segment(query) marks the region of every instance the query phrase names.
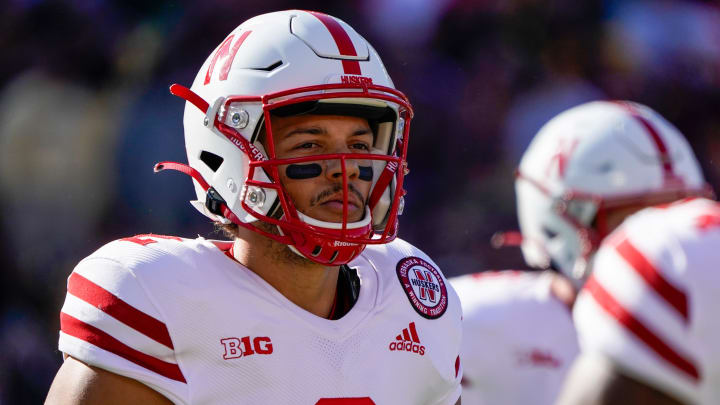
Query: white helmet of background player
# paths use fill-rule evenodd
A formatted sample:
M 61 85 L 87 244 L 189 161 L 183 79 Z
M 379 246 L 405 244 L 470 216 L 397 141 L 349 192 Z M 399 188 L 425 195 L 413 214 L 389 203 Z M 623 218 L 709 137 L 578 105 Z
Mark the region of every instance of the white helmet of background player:
M 653 110 L 641 104 L 619 101 L 598 101 L 584 104 L 563 112 L 544 125 L 532 141 L 521 160 L 516 179 L 516 190 L 519 222 L 522 234 L 522 252 L 528 265 L 544 268 L 552 265 L 579 284 L 588 276 L 588 264 L 599 243 L 608 234 L 606 215 L 610 209 L 636 207 L 670 201 L 692 195 L 707 195 L 709 191 L 696 158 L 683 135 L 671 124 Z
M 346 23 L 334 17 L 316 12 L 291 10 L 260 15 L 241 24 L 210 54 L 197 75 L 191 89 L 176 85 L 171 86 L 171 92 L 187 100 L 184 117 L 185 139 L 189 165 L 167 162 L 158 163 L 157 170 L 176 169 L 193 176 L 198 200 L 191 202 L 199 211 L 213 220 L 225 223 L 233 222 L 289 245 L 297 253 L 318 263 L 335 265 L 347 263 L 361 253 L 366 244 L 388 243 L 397 235 L 397 217 L 402 211 L 404 191 L 402 185 L 406 170 L 406 152 L 412 109 L 406 97 L 395 89 L 377 53 L 369 43 Z M 266 145 L 274 144 L 269 115 L 286 116 L 300 114 L 350 115 L 366 118 L 374 132 L 374 144 L 370 154 L 343 154 L 319 155 L 289 160 L 276 159 L 273 148 L 265 149 L 257 139 L 263 128 L 266 132 Z M 344 220 L 340 223 L 323 222 L 298 212 L 279 181 L 278 165 L 290 165 L 294 171 L 286 173 L 293 179 L 319 176 L 324 162 L 329 159 L 340 160 L 343 168 Z M 359 222 L 347 222 L 348 175 L 343 162 L 354 156 L 370 163 L 360 169 L 360 179 L 372 182 L 365 215 Z M 267 232 L 254 226 L 255 220 L 278 226 L 279 235 Z

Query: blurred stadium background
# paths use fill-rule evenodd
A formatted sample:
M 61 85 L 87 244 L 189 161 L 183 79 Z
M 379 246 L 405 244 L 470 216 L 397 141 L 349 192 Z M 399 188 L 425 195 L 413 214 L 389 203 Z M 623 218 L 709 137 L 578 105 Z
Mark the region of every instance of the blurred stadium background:
M 194 195 L 187 176 L 151 173 L 153 164 L 161 160 L 185 160 L 181 119 L 184 104 L 167 92 L 171 82 L 189 85 L 206 56 L 241 21 L 264 12 L 293 8 L 321 10 L 345 20 L 375 45 L 398 88 L 409 96 L 416 110 L 410 144 L 407 206 L 401 221 L 400 236 L 425 249 L 450 276 L 489 269 L 524 267 L 518 249 L 493 250 L 488 241 L 495 231 L 516 228 L 512 172 L 531 137 L 553 115 L 576 104 L 596 99 L 628 99 L 648 104 L 669 119 L 688 137 L 715 191 L 720 184 L 720 3 L 716 1 L 646 0 L 382 0 L 332 1 L 245 0 L 161 1 L 6 0 L 0 13 L 0 362 L 0 404 L 41 403 L 62 358 L 55 346 L 66 279 L 75 263 L 107 241 L 136 234 L 151 233 L 217 238 L 208 222 L 187 203 Z

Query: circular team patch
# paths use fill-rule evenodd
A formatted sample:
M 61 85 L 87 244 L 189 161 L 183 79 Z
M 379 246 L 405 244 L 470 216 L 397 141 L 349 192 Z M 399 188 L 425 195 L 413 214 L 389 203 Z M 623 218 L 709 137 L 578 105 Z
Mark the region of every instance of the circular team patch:
M 396 270 L 398 278 L 410 302 L 416 311 L 422 316 L 429 319 L 435 319 L 441 317 L 446 311 L 448 304 L 447 288 L 438 270 L 433 267 L 429 262 L 417 257 L 407 257 L 398 262 Z

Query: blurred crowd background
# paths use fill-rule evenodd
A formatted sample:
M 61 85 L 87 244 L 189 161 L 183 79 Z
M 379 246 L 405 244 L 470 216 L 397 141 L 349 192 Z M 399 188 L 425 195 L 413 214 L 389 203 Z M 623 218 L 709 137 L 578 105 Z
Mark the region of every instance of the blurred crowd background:
M 202 62 L 232 29 L 247 18 L 265 12 L 292 8 L 315 9 L 343 19 L 369 40 L 379 52 L 396 86 L 408 95 L 417 113 L 411 130 L 407 203 L 399 235 L 422 248 L 451 276 L 490 269 L 524 268 L 519 249 L 494 250 L 489 242 L 494 231 L 516 229 L 513 172 L 526 145 L 545 121 L 566 108 L 595 99 L 628 99 L 650 105 L 676 125 L 689 139 L 714 190 L 720 185 L 720 5 L 717 1 L 663 0 L 380 0 L 332 1 L 246 0 L 161 1 L 5 0 L 0 16 L 0 404 L 41 403 L 61 360 L 56 344 L 66 279 L 77 262 L 103 244 L 118 238 L 143 233 L 219 238 L 208 221 L 187 203 L 195 197 L 188 176 L 152 173 L 153 163 L 163 160 L 185 161 L 182 126 L 183 102 L 167 93 L 172 82 L 190 85 Z

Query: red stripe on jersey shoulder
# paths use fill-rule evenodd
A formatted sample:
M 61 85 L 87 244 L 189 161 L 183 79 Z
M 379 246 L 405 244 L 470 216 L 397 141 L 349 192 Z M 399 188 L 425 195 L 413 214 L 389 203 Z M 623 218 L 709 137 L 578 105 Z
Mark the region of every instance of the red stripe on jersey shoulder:
M 90 304 L 126 325 L 134 329 L 152 339 L 174 350 L 174 347 L 168 329 L 164 323 L 145 313 L 135 308 L 98 285 L 77 273 L 72 273 L 68 282 L 68 292 L 74 296 Z
M 183 239 L 175 236 L 160 235 L 156 234 L 141 234 L 130 237 L 119 239 L 119 241 L 126 241 L 136 243 L 143 246 L 154 243 L 157 243 L 158 241 L 152 238 L 181 241 Z M 179 164 L 171 162 L 167 162 L 163 165 L 170 169 L 172 164 L 177 165 Z
M 626 237 L 614 246 L 617 252 L 635 271 L 654 290 L 667 302 L 678 311 L 686 323 L 689 317 L 688 312 L 687 298 L 685 293 L 673 285 L 663 277 L 659 270 L 631 243 Z
M 336 44 L 341 55 L 346 56 L 357 56 L 357 53 L 350 37 L 340 24 L 332 17 L 326 14 L 312 11 L 308 12 L 319 19 L 328 30 Z M 359 63 L 357 60 L 342 60 L 343 69 L 345 74 L 361 75 L 361 71 Z
M 187 383 L 178 365 L 173 363 L 169 363 L 131 348 L 108 334 L 97 328 L 67 314 L 61 312 L 61 331 L 121 357 L 140 366 L 165 377 L 180 382 Z
M 588 280 L 584 287 L 601 307 L 629 331 L 644 343 L 650 349 L 677 369 L 692 379 L 693 381 L 698 382 L 700 378 L 699 372 L 693 361 L 681 355 L 675 350 L 667 344 L 627 310 L 606 290 L 598 283 L 593 275 Z

